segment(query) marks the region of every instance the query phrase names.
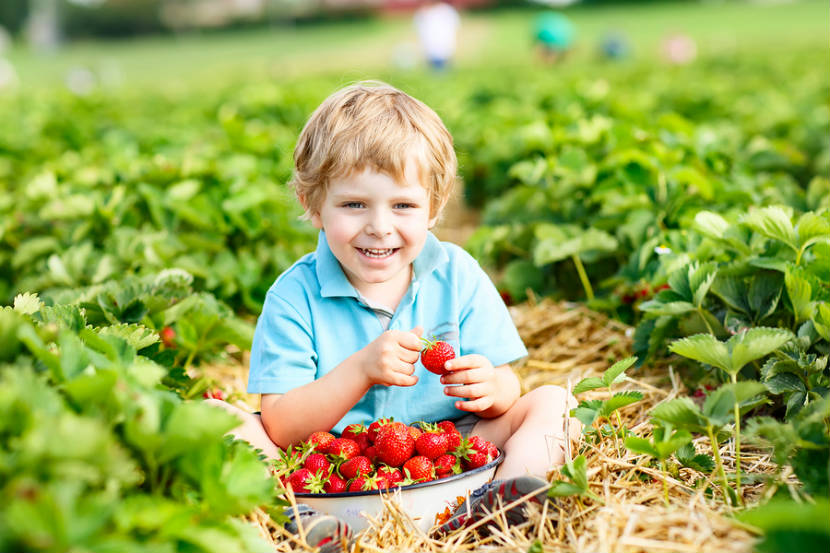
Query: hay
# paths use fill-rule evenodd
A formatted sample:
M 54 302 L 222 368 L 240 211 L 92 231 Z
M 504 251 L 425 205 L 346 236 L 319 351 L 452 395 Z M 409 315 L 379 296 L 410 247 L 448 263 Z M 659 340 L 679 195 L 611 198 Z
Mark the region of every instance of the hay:
M 666 476 L 645 457 L 630 452 L 609 437 L 594 445 L 583 436 L 568 455 L 586 455 L 591 490 L 603 499 L 601 504 L 569 497 L 542 508 L 530 505 L 528 522 L 518 526 L 507 525 L 501 509 L 491 515 L 496 528 L 484 538 L 465 528 L 438 540 L 421 532 L 395 502 L 387 499 L 385 511 L 358 535 L 352 551 L 390 552 L 395 551 L 453 552 L 480 551 L 526 551 L 537 541 L 548 552 L 708 552 L 749 552 L 758 537 L 733 520 L 712 478 L 683 467 Z M 615 361 L 630 355 L 631 328 L 578 305 L 543 300 L 511 308 L 511 313 L 530 354 L 527 360 L 516 368 L 525 391 L 548 383 L 570 388 L 583 377 L 599 375 Z M 656 403 L 687 393 L 668 363 L 629 371 L 633 376 L 613 390 L 641 390 L 644 400 L 619 410 L 623 425 L 642 437 L 649 434 L 648 412 Z M 259 509 L 246 517 L 279 552 L 313 551 L 301 538 L 290 535 Z M 220 383 L 238 404 L 255 406 L 255 396 L 244 395 L 245 365 L 204 367 L 205 374 Z M 767 451 L 742 443 L 742 468 L 748 476 L 773 474 L 778 470 Z M 746 478 L 742 490 L 747 505 L 759 501 L 764 491 L 763 478 Z M 720 454 L 727 471 L 734 470 L 734 445 L 731 440 L 721 444 Z M 697 452 L 711 454 L 711 446 L 704 436 L 693 440 Z M 598 390 L 582 394 L 580 399 L 607 398 L 607 391 Z M 663 503 L 663 477 L 669 488 L 669 506 Z M 786 472 L 783 476 L 785 484 L 796 486 L 796 480 Z M 559 471 L 552 471 L 548 478 L 557 479 Z

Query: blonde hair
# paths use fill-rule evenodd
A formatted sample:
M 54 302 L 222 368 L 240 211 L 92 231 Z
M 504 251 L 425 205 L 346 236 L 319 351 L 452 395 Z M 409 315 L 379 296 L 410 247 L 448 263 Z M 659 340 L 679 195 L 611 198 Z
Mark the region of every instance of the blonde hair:
M 403 182 L 407 164 L 414 162 L 422 185 L 427 189 L 430 199 L 430 217 L 436 217 L 448 199 L 456 179 L 457 161 L 451 136 L 437 114 L 422 102 L 387 84 L 375 81 L 364 81 L 341 89 L 329 96 L 313 113 L 300 134 L 294 153 L 295 172 L 291 183 L 307 211 L 306 215 L 319 211 L 331 180 L 368 169 L 387 174 L 399 182 Z

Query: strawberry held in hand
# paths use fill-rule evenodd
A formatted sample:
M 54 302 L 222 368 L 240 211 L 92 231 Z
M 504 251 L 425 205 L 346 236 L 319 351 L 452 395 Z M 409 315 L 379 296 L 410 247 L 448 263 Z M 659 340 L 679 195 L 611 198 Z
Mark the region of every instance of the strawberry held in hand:
M 447 342 L 422 338 L 425 344 L 425 348 L 421 351 L 420 360 L 424 367 L 431 372 L 440 375 L 446 374 L 447 372 L 444 367 L 445 363 L 455 357 L 455 353 L 451 345 Z

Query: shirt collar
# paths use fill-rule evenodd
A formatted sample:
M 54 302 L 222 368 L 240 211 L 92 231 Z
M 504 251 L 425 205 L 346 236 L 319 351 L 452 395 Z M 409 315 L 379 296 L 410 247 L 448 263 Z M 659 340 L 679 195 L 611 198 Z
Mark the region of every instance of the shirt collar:
M 341 266 L 328 245 L 325 233 L 321 230 L 318 236 L 318 242 L 316 252 L 316 275 L 320 284 L 321 296 L 326 297 L 333 297 L 342 296 L 359 298 L 358 293 L 348 280 Z M 414 281 L 421 280 L 442 264 L 450 260 L 439 240 L 429 231 L 422 251 L 414 261 Z

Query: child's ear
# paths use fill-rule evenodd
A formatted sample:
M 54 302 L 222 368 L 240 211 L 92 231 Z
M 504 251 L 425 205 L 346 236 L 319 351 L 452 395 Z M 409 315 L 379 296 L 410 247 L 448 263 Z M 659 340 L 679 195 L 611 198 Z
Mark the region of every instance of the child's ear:
M 306 195 L 298 195 L 298 199 L 305 211 L 305 216 L 312 224 L 316 229 L 321 230 L 322 228 L 322 222 L 318 210 L 312 209 L 309 205 Z

